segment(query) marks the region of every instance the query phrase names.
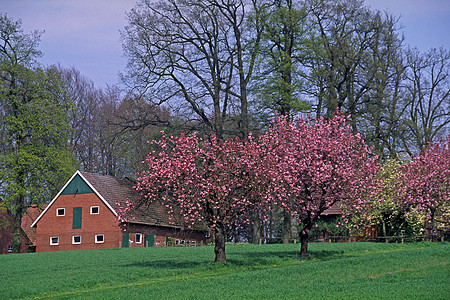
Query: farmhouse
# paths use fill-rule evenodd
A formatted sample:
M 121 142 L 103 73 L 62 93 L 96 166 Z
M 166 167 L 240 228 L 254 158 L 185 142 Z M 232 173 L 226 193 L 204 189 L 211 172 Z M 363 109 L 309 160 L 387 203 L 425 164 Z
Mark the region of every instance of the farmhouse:
M 137 196 L 132 187 L 134 182 L 127 178 L 120 179 L 114 177 L 77 171 L 33 223 L 31 227 L 36 229 L 36 252 L 107 248 L 136 247 L 157 247 L 174 245 L 201 245 L 209 242 L 208 232 L 199 230 L 185 230 L 179 225 L 174 225 L 171 221 L 163 206 L 157 203 L 152 203 L 147 206 L 134 209 L 132 213 L 133 218 L 127 222 L 119 222 L 117 218 L 120 206 L 126 205 L 127 198 L 132 201 Z

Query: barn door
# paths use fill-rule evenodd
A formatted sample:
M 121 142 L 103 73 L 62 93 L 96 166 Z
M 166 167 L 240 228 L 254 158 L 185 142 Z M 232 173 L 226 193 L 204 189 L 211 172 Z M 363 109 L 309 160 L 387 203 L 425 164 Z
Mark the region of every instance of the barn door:
M 129 233 L 127 232 L 123 232 L 122 241 L 122 248 L 128 248 L 129 246 Z
M 82 207 L 74 207 L 73 210 L 73 229 L 79 229 L 81 228 L 82 218 Z
M 145 243 L 146 247 L 154 247 L 154 245 L 155 235 L 153 234 L 151 235 L 146 235 L 146 238 Z

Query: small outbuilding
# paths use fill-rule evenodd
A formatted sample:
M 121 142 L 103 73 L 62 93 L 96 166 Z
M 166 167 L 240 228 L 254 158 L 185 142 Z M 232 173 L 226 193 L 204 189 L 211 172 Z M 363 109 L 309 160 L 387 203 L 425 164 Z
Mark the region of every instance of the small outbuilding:
M 13 230 L 14 226 L 13 217 L 8 209 L 0 205 L 0 254 L 7 254 L 13 252 Z M 20 253 L 28 253 L 28 248 L 31 243 L 25 232 L 21 229 L 21 240 Z
M 198 230 L 186 230 L 180 225 L 174 224 L 170 219 L 163 205 L 156 203 L 134 209 L 132 213 L 133 219 L 127 222 L 119 222 L 117 218 L 120 207 L 126 206 L 126 200 L 133 201 L 137 195 L 133 188 L 134 182 L 127 178 L 119 178 L 85 172 L 77 171 L 68 181 L 54 198 L 32 224 L 30 228 L 36 228 L 36 252 L 75 250 L 106 248 L 141 247 L 188 246 L 207 244 L 210 240 L 208 231 Z

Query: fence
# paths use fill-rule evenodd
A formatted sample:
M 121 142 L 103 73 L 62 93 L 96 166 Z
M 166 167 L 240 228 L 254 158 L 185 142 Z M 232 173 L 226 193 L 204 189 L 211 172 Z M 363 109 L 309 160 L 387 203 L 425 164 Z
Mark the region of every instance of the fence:
M 310 239 L 309 242 L 325 242 L 329 243 L 352 242 L 375 242 L 398 243 L 426 241 L 442 242 L 445 240 L 444 235 L 433 235 L 429 236 L 425 235 L 410 235 L 388 236 L 378 236 L 374 237 L 362 236 L 351 235 L 349 236 L 330 236 L 323 238 Z M 261 238 L 259 244 L 281 243 L 284 239 L 280 237 L 265 237 Z M 299 243 L 299 238 L 291 238 L 287 240 L 290 243 Z

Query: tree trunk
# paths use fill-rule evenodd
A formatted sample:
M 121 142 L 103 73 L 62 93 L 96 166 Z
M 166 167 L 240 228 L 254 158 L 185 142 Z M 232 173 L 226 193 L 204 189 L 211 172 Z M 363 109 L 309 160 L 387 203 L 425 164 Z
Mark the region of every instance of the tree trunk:
M 386 229 L 386 224 L 383 216 L 382 219 L 382 224 L 383 236 L 385 237 L 387 236 Z M 386 244 L 388 241 L 387 237 L 385 240 Z
M 226 263 L 225 244 L 226 246 L 226 232 L 224 224 L 220 223 L 217 223 L 215 229 L 215 234 L 214 238 L 215 242 L 215 246 L 214 250 L 215 252 L 215 262 L 218 263 Z
M 430 220 L 430 228 L 428 240 L 430 241 L 434 241 L 435 231 L 436 228 L 435 223 L 435 210 L 433 209 L 431 209 Z
M 252 244 L 260 244 L 261 235 L 260 232 L 260 227 L 261 229 L 260 223 L 259 216 L 256 212 L 253 216 L 252 221 Z
M 307 250 L 308 246 L 308 241 L 310 228 L 302 228 L 304 229 L 300 231 L 299 236 L 300 234 L 300 239 L 301 245 L 300 254 L 301 256 L 306 258 L 308 259 L 312 258 L 309 255 Z
M 282 241 L 283 243 L 284 244 L 288 244 L 291 237 L 291 214 L 285 209 L 283 209 L 283 234 L 284 232 Z
M 20 253 L 20 250 L 22 242 L 22 236 L 21 221 L 24 211 L 22 204 L 24 202 L 19 202 L 17 206 L 19 207 L 15 210 L 13 217 L 13 234 L 12 249 L 13 253 Z M 24 200 L 20 200 L 18 201 L 22 201 Z

